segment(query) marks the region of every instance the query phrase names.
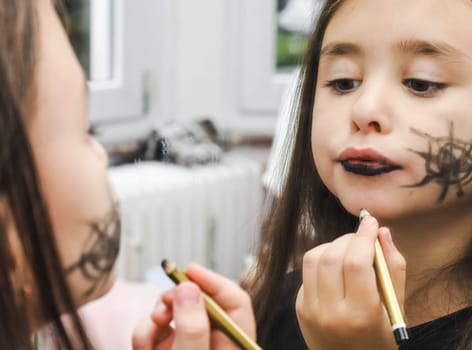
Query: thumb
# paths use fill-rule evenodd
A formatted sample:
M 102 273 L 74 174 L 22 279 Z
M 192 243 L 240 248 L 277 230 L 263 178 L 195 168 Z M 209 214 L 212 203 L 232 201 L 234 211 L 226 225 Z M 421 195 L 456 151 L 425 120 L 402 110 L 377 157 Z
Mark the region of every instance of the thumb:
M 384 253 L 385 258 L 392 280 L 399 303 L 403 309 L 405 294 L 406 268 L 406 262 L 404 257 L 398 250 L 393 242 L 391 234 L 389 229 L 385 227 L 381 227 L 378 233 L 378 237 Z
M 188 282 L 184 282 L 176 287 L 175 292 L 175 297 L 173 303 L 173 308 L 175 327 L 175 340 L 173 350 L 202 350 L 209 349 L 210 335 L 210 326 L 204 303 L 202 294 L 199 288 L 194 283 Z

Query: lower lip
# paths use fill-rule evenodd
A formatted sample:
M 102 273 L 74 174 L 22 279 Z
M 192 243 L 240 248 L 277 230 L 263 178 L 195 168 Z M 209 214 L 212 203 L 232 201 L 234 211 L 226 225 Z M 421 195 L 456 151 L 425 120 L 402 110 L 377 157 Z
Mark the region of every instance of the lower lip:
M 345 171 L 358 175 L 365 176 L 377 176 L 395 171 L 401 169 L 401 167 L 393 165 L 377 164 L 362 163 L 356 162 L 352 162 L 348 160 L 340 162 L 343 167 Z

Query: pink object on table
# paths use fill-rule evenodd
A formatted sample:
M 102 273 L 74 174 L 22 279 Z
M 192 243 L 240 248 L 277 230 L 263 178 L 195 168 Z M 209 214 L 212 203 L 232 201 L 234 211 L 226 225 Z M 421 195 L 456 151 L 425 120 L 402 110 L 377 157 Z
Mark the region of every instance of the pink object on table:
M 159 291 L 152 287 L 143 283 L 128 282 L 122 280 L 118 280 L 107 294 L 101 298 L 85 305 L 79 310 L 90 338 L 97 350 L 128 350 L 132 349 L 131 339 L 133 330 L 141 320 L 149 316 L 153 309 L 159 295 Z

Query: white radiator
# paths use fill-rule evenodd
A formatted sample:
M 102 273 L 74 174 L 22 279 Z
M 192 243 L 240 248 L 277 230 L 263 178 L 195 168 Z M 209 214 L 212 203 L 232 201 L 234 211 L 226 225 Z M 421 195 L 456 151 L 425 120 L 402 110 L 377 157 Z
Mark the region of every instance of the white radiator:
M 160 265 L 161 260 L 165 258 L 172 260 L 183 266 L 193 260 L 237 281 L 243 271 L 245 258 L 254 251 L 257 240 L 262 197 L 260 179 L 260 167 L 258 163 L 236 156 L 228 156 L 217 164 L 189 168 L 157 162 L 146 162 L 110 168 L 109 175 L 120 199 L 122 214 L 122 244 L 118 264 L 118 274 L 120 278 L 144 281 L 147 271 Z

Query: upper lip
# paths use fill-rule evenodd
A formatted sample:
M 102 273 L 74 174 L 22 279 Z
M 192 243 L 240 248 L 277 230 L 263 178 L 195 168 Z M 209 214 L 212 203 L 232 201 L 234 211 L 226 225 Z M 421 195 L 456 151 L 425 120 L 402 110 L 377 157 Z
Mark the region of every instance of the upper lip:
M 338 160 L 342 162 L 343 161 L 358 161 L 370 163 L 375 163 L 384 165 L 389 166 L 400 166 L 390 159 L 376 151 L 370 148 L 358 149 L 351 147 L 344 150 L 339 156 Z

